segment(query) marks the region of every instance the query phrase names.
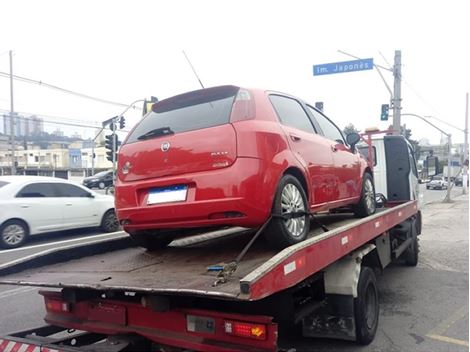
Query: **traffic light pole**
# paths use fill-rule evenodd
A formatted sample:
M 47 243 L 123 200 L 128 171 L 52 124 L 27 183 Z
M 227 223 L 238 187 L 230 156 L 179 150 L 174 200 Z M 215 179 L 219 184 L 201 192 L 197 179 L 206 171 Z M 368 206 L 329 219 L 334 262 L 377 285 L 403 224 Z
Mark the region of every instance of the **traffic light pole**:
M 396 49 L 395 53 L 393 70 L 394 82 L 394 90 L 392 102 L 393 102 L 393 126 L 394 134 L 398 135 L 401 134 L 401 51 Z

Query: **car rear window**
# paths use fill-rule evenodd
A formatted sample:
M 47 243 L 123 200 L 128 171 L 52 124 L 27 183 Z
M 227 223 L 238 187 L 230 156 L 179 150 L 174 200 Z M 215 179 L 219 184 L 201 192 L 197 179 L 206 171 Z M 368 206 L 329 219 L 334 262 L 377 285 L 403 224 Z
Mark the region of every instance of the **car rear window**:
M 229 123 L 232 106 L 239 87 L 231 86 L 222 86 L 190 92 L 173 97 L 154 104 L 152 111 L 147 115 L 140 122 L 127 138 L 126 143 L 132 143 L 138 141 L 141 136 L 148 135 L 152 131 L 160 129 L 167 131 L 161 134 L 162 137 L 168 133 L 174 134 L 216 126 Z M 158 132 L 153 138 L 159 137 Z

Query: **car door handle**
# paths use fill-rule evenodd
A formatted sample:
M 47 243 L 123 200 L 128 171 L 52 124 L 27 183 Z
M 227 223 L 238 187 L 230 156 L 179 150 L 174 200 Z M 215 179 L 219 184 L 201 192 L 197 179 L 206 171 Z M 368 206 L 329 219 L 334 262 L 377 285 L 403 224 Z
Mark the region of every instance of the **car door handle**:
M 24 208 L 29 208 L 29 205 L 22 205 L 19 207 Z
M 331 145 L 331 148 L 332 152 L 337 152 L 338 150 L 336 146 L 335 145 Z
M 298 136 L 293 134 L 290 134 L 290 137 L 292 141 L 297 142 L 301 140 L 302 139 Z
M 72 206 L 72 203 L 67 203 L 64 205 L 68 206 Z

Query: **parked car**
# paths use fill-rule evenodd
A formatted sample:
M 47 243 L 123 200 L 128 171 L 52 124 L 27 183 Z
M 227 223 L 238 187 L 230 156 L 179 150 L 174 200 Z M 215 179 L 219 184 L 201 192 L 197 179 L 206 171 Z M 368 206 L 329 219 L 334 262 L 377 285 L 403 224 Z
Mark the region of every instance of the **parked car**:
M 460 175 L 455 178 L 455 185 L 458 186 L 463 186 L 463 177 L 464 176 Z M 469 185 L 469 179 L 467 176 L 467 188 Z
M 83 181 L 83 185 L 91 189 L 95 188 L 104 189 L 105 187 L 109 187 L 113 185 L 113 172 L 111 171 L 102 171 L 92 176 L 86 177 Z
M 114 197 L 106 195 L 101 195 L 89 190 L 84 187 L 59 178 L 36 176 L 0 176 L 0 246 L 6 248 L 20 247 L 30 236 L 42 233 L 73 229 L 99 226 L 105 232 L 112 232 L 118 230 L 119 226 L 114 209 Z
M 448 185 L 447 181 L 441 176 L 434 176 L 430 182 L 426 184 L 426 189 L 438 189 L 442 190 L 443 189 L 447 189 Z
M 173 240 L 175 234 L 187 233 L 179 229 L 226 226 L 260 227 L 271 215 L 275 215 L 265 233 L 271 243 L 280 248 L 305 240 L 309 231 L 310 217 L 308 213 L 350 206 L 357 216 L 363 217 L 375 213 L 375 194 L 372 173 L 365 160 L 354 148 L 360 137 L 356 134 L 348 135 L 348 144 L 339 128 L 321 112 L 298 98 L 283 93 L 230 86 L 220 86 L 186 93 L 155 103 L 151 112 L 137 124 L 124 141 L 119 153 L 115 194 L 117 215 L 124 228 L 138 244 L 149 249 L 164 247 Z

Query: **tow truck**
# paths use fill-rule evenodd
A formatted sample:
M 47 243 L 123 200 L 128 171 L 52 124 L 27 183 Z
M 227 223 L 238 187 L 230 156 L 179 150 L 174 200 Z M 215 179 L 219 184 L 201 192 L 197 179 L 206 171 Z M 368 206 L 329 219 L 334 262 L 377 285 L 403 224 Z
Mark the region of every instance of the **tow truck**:
M 45 325 L 0 337 L 0 351 L 222 351 L 295 351 L 298 341 L 315 346 L 319 338 L 330 338 L 354 341 L 359 344 L 368 344 L 373 340 L 379 323 L 379 304 L 376 273 L 383 271 L 392 261 L 401 260 L 405 265 L 416 266 L 418 262 L 418 236 L 421 232 L 421 217 L 416 166 L 409 144 L 404 137 L 370 131 L 363 135 L 362 153 L 365 149 L 373 168 L 378 197 L 378 211 L 373 215 L 359 220 L 340 210 L 333 213 L 312 215 L 314 221 L 307 240 L 279 251 L 270 248 L 259 235 L 265 226 L 258 229 L 231 228 L 200 234 L 174 241 L 167 249 L 149 251 L 133 246 L 129 237 L 124 233 L 110 240 L 97 241 L 92 244 L 65 246 L 0 266 L 0 284 L 38 286 L 45 303 Z

